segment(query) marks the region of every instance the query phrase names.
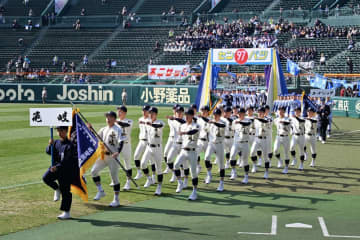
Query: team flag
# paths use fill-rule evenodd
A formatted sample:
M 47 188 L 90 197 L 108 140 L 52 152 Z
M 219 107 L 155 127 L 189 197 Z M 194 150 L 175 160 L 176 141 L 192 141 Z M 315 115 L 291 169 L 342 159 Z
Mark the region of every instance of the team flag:
M 267 101 L 267 105 L 269 105 L 271 110 L 273 107 L 273 103 L 279 95 L 284 94 L 282 95 L 288 94 L 288 90 L 286 84 L 285 78 L 282 69 L 279 55 L 275 49 L 272 52 L 273 55 L 272 60 L 272 66 L 270 67 L 265 68 L 265 73 L 266 83 L 268 94 Z
M 211 102 L 211 90 L 215 89 L 217 84 L 217 76 L 220 69 L 218 66 L 212 66 L 211 62 L 212 56 L 211 50 L 209 50 L 204 66 L 200 81 L 196 99 L 196 104 L 198 108 L 198 111 L 201 107 L 205 106 L 209 106 L 211 110 L 214 103 Z
M 88 201 L 88 192 L 86 184 L 86 180 L 84 174 L 95 162 L 99 158 L 103 159 L 104 147 L 103 143 L 99 141 L 96 137 L 88 128 L 77 113 L 73 114 L 74 123 L 72 129 L 69 130 L 69 135 L 70 133 L 73 137 L 76 131 L 76 137 L 77 149 L 79 172 L 79 177 L 72 183 L 71 188 L 71 192 L 80 196 L 83 201 Z
M 291 74 L 295 76 L 296 76 L 300 73 L 300 69 L 298 65 L 294 62 L 289 59 L 287 59 L 287 71 Z

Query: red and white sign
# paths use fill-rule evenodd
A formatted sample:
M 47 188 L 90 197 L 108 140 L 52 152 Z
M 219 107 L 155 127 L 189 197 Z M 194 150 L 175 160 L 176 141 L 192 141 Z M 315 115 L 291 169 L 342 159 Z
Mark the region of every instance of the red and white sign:
M 151 79 L 182 79 L 188 76 L 190 71 L 190 66 L 188 65 L 148 65 L 148 78 Z
M 246 63 L 248 59 L 248 54 L 246 50 L 244 49 L 238 49 L 237 51 L 236 49 L 235 56 L 235 61 L 239 64 L 241 65 Z

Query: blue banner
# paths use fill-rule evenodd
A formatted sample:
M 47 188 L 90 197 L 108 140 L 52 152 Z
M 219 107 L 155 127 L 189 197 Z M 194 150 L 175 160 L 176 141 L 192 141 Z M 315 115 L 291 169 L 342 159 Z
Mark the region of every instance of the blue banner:
M 287 60 L 287 71 L 291 74 L 295 76 L 296 76 L 300 73 L 300 69 L 298 65 L 294 62 L 288 59 Z
M 315 77 L 310 79 L 310 84 L 313 88 L 314 87 L 322 89 L 326 89 L 327 78 L 321 75 L 317 74 L 316 73 Z

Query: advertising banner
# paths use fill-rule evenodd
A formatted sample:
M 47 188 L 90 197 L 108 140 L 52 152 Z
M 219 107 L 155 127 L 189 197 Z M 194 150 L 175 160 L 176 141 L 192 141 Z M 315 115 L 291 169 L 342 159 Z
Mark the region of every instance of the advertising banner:
M 337 97 L 332 98 L 334 104 L 332 108 L 332 111 L 335 116 L 342 116 L 356 118 L 360 118 L 360 99 L 358 98 L 351 98 Z
M 310 96 L 313 97 L 334 97 L 335 95 L 335 91 L 336 93 L 335 89 L 310 89 Z
M 148 78 L 153 80 L 160 79 L 164 80 L 171 79 L 177 79 L 179 80 L 188 77 L 190 72 L 190 66 L 188 65 L 148 65 Z
M 244 65 L 242 64 L 251 65 L 272 65 L 272 48 L 266 48 L 262 49 L 258 48 L 242 48 L 240 49 L 213 49 L 212 60 L 212 64 L 226 65 L 227 64 L 233 65 L 237 64 Z
M 72 109 L 71 107 L 69 108 L 31 108 L 29 109 L 30 115 L 30 126 L 49 126 L 53 127 L 60 126 L 72 126 Z

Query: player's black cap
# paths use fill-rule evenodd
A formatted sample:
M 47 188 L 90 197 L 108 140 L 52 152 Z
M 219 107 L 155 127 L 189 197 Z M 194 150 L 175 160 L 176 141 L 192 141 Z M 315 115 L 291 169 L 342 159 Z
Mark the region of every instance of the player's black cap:
M 265 105 L 265 109 L 268 110 L 270 110 L 270 106 L 269 105 Z
M 202 105 L 201 110 L 210 111 L 210 108 L 207 106 L 203 106 Z
M 295 111 L 301 111 L 301 107 L 297 107 L 296 106 Z
M 66 130 L 67 131 L 68 130 L 68 126 L 57 126 L 56 129 L 59 130 Z
M 151 107 L 149 110 L 149 112 L 152 112 L 157 114 L 158 113 L 158 109 L 155 107 Z
M 237 105 L 233 108 L 240 109 L 240 107 L 241 106 Z
M 232 108 L 230 106 L 226 106 L 228 107 L 225 107 L 224 111 L 227 112 L 232 112 Z
M 214 110 L 213 114 L 216 115 L 221 115 L 222 112 L 221 109 L 218 108 Z
M 175 104 L 173 107 L 173 110 L 176 110 L 180 105 L 179 104 Z
M 123 105 L 118 107 L 117 106 L 117 110 L 121 110 L 123 112 L 127 113 L 127 107 Z
M 149 111 L 151 107 L 149 106 L 151 105 L 144 105 L 142 109 L 144 111 Z
M 306 110 L 309 112 L 314 112 L 316 111 L 312 108 L 310 107 Z
M 246 112 L 245 108 L 240 108 L 239 111 L 239 113 L 246 113 Z
M 186 115 L 190 115 L 194 116 L 194 114 L 195 114 L 193 109 L 192 108 L 188 108 L 185 112 Z
M 104 116 L 108 117 L 108 116 L 112 117 L 116 119 L 117 118 L 117 114 L 113 111 L 110 111 L 104 114 L 106 115 Z
M 258 112 L 265 112 L 265 107 L 260 107 L 258 110 Z
M 248 110 L 254 110 L 254 107 L 250 106 L 249 106 L 245 109 Z
M 191 104 L 191 106 L 189 107 L 196 109 L 197 109 L 197 105 L 195 104 Z
M 176 108 L 176 112 L 184 112 L 184 108 L 181 106 L 179 106 Z
M 286 111 L 286 107 L 279 107 L 278 110 L 281 110 Z

